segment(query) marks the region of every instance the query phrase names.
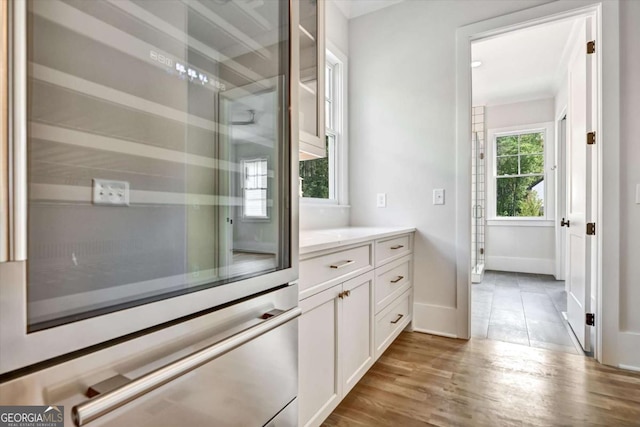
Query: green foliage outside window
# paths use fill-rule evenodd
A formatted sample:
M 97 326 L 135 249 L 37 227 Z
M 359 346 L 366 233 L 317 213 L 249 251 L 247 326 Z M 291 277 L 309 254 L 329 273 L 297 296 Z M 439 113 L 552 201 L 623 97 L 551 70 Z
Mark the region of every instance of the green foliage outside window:
M 299 174 L 303 181 L 302 183 L 303 197 L 325 199 L 329 199 L 329 161 L 328 157 L 329 151 L 328 136 L 326 139 L 327 142 L 326 147 L 327 156 L 323 158 L 300 161 Z
M 501 136 L 496 139 L 496 169 L 497 175 L 496 196 L 496 212 L 498 216 L 509 217 L 538 217 L 544 215 L 544 201 L 534 188 L 544 182 L 544 134 L 540 132 L 515 135 Z

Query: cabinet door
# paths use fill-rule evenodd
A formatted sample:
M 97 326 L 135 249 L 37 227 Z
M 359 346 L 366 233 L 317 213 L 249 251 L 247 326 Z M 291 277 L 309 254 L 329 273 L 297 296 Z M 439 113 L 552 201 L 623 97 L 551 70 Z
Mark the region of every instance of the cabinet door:
M 324 108 L 325 100 L 325 83 L 324 79 L 325 69 L 324 24 L 324 0 L 300 0 L 294 4 L 298 7 L 299 19 L 298 31 L 300 52 L 299 57 L 299 121 L 301 160 L 326 157 Z
M 342 290 L 342 285 L 337 285 L 300 302 L 300 307 L 303 312 L 299 322 L 299 426 L 318 426 L 335 409 L 341 398 L 341 378 L 339 370 L 340 366 L 338 362 L 339 346 L 338 332 L 341 319 L 341 301 L 338 297 Z
M 343 387 L 343 395 L 347 394 L 366 372 L 374 362 L 373 329 L 373 311 L 374 307 L 373 294 L 374 273 L 370 272 L 343 283 L 342 316 L 340 327 L 341 335 L 340 339 Z

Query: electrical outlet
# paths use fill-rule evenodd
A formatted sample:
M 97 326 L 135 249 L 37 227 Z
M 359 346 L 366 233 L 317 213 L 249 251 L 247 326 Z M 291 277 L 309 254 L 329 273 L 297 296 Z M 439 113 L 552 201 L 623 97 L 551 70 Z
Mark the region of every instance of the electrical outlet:
M 444 189 L 434 189 L 433 192 L 433 204 L 436 205 L 444 205 L 445 203 L 444 199 L 445 195 Z
M 386 193 L 378 193 L 376 199 L 378 208 L 386 208 L 387 201 L 386 200 Z
M 124 181 L 117 181 L 98 179 L 93 179 L 93 196 L 92 200 L 94 205 L 123 206 L 128 206 L 130 197 L 129 183 Z

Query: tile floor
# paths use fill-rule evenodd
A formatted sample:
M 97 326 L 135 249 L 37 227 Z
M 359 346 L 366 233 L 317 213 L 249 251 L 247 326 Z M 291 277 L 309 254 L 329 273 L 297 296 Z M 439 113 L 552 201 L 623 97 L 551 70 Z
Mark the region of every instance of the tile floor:
M 472 338 L 480 338 L 502 341 L 575 354 L 583 354 L 577 341 L 561 313 L 566 310 L 566 294 L 563 281 L 556 281 L 552 276 L 533 274 L 486 271 L 483 282 L 472 286 Z

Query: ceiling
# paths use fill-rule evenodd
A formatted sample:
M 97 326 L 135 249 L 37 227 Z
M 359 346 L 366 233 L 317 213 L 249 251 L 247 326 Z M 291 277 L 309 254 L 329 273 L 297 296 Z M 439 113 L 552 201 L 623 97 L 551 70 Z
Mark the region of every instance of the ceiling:
M 473 82 L 473 105 L 497 105 L 553 97 L 557 91 L 562 72 L 565 68 L 564 53 L 577 20 L 573 19 L 540 25 L 478 42 L 472 43 L 472 60 L 482 61 L 482 65 L 472 70 Z
M 333 0 L 334 2 L 348 19 L 356 18 L 362 15 L 367 14 L 404 1 L 405 0 Z

